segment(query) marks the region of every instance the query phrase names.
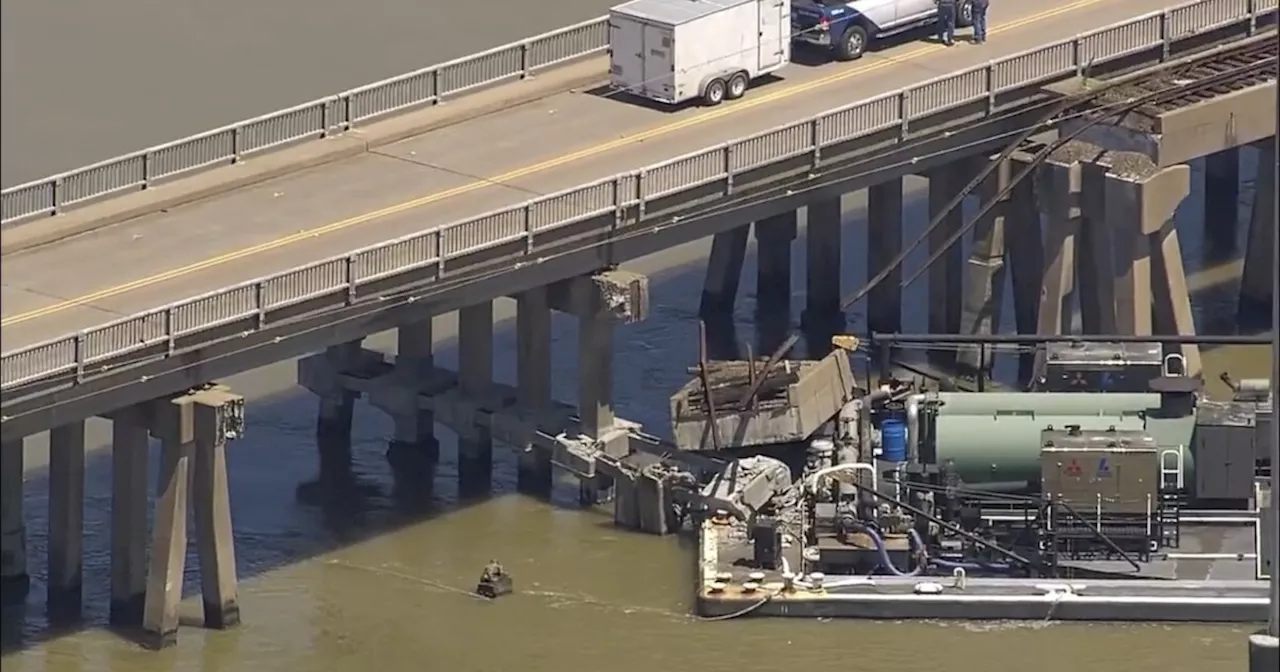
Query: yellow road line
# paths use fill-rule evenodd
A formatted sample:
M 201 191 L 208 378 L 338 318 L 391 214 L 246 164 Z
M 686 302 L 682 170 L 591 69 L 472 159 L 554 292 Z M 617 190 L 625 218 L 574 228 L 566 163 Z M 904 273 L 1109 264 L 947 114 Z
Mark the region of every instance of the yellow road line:
M 922 57 L 946 49 L 940 45 L 935 44 L 917 48 L 901 54 L 877 59 L 833 74 L 770 92 L 762 92 L 735 103 L 603 143 L 505 173 L 486 180 L 473 182 L 311 229 L 305 230 L 188 265 L 94 292 L 86 295 L 0 320 L 0 326 L 10 326 L 122 294 L 310 239 L 458 196 L 500 183 L 508 182 L 724 117 L 813 90 L 827 85 Z M 1101 0 L 1078 0 L 1050 10 L 992 27 L 988 34 L 997 34 L 1035 23 L 1105 1 Z

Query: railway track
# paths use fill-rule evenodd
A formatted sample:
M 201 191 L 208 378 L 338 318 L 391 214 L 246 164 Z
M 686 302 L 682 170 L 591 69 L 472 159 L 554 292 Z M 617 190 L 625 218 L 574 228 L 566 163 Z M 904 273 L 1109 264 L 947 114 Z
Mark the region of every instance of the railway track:
M 1275 81 L 1277 77 L 1277 57 L 1280 53 L 1280 44 L 1273 35 L 1266 39 L 1253 41 L 1234 49 L 1228 49 L 1208 57 L 1110 89 L 1095 100 L 1093 106 L 1099 108 L 1122 104 L 1126 101 L 1156 95 L 1154 99 L 1131 110 L 1128 121 L 1136 117 L 1154 118 L 1164 113 L 1221 96 Z M 1162 96 L 1157 94 L 1171 89 L 1177 92 Z

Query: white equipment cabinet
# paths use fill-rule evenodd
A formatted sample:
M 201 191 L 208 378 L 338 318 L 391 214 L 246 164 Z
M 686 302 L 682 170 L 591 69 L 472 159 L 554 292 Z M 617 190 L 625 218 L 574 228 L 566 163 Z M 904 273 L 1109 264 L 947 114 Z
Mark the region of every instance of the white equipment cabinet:
M 613 8 L 610 13 L 609 31 L 611 85 L 617 89 L 663 103 L 674 104 L 697 98 L 710 105 L 741 97 L 753 79 L 784 67 L 790 60 L 790 20 L 791 0 L 633 0 Z

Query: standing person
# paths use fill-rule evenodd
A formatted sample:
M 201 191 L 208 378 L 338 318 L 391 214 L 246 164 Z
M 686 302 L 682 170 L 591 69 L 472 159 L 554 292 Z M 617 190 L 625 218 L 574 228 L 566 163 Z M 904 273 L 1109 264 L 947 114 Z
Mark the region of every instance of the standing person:
M 987 35 L 987 15 L 989 4 L 989 0 L 972 0 L 971 6 L 973 34 L 973 43 L 978 44 L 986 43 Z
M 938 11 L 938 37 L 942 44 L 949 47 L 953 45 L 955 33 L 956 5 L 956 0 L 935 0 Z

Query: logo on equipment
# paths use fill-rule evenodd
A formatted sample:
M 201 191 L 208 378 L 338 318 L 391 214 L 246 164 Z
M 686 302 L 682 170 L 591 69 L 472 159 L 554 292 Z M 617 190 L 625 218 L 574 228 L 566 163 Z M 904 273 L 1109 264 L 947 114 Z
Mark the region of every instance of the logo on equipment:
M 1096 474 L 1096 478 L 1102 479 L 1103 478 L 1109 478 L 1112 476 L 1112 472 L 1108 458 L 1103 457 L 1099 460 Z

